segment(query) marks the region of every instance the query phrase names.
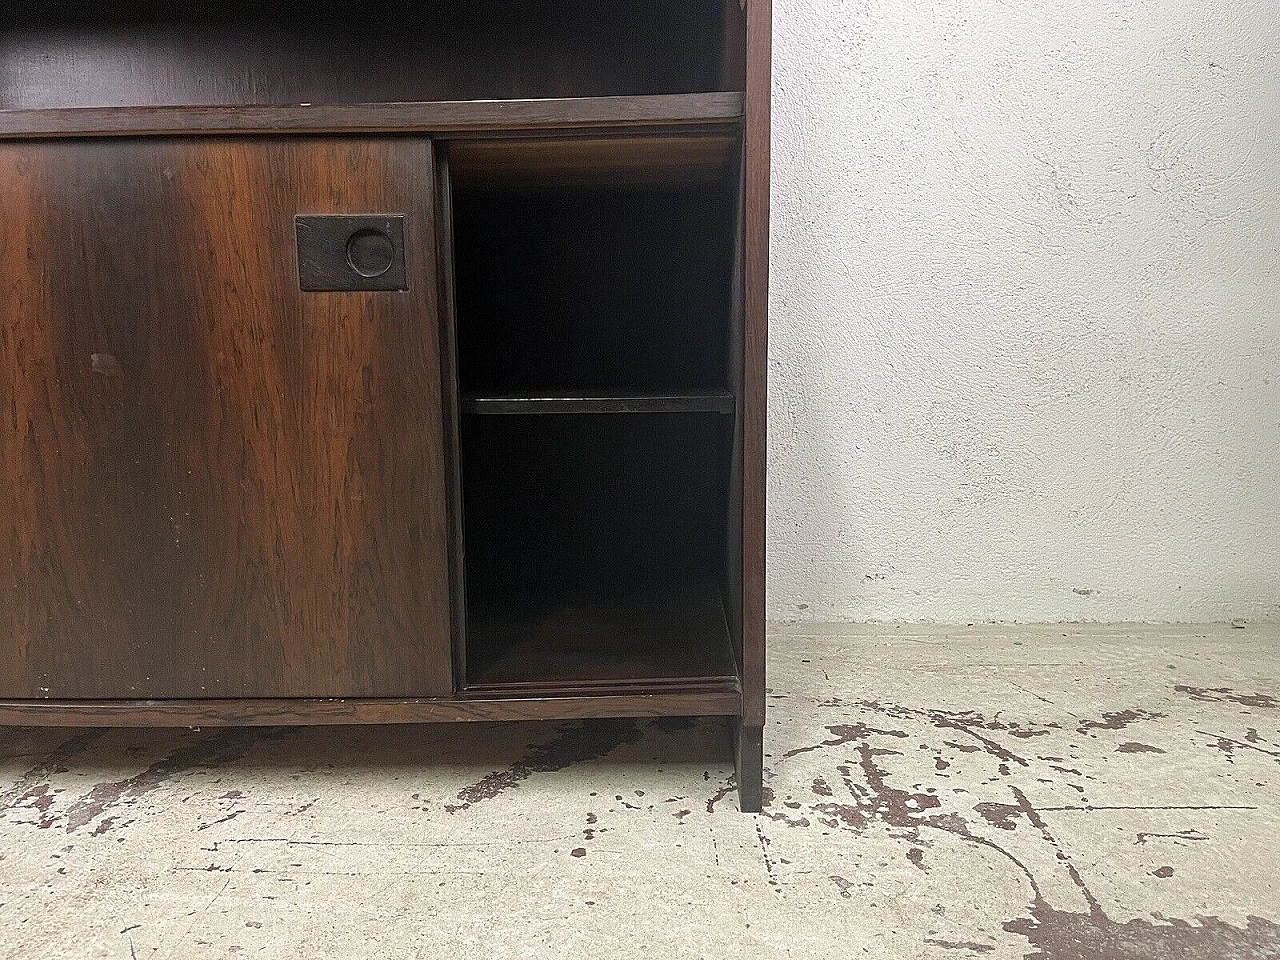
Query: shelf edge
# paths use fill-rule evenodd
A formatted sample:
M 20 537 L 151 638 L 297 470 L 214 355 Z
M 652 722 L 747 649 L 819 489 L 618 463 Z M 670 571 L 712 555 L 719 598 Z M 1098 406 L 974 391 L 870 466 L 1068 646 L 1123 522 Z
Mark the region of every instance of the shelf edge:
M 468 394 L 463 399 L 464 412 L 474 415 L 607 414 L 681 413 L 708 413 L 731 414 L 735 411 L 735 399 L 729 391 L 706 391 L 697 393 L 611 395 L 533 394 L 522 395 Z
M 651 127 L 707 129 L 738 125 L 743 117 L 744 93 L 733 92 L 526 100 L 438 101 L 410 103 L 93 107 L 0 111 L 0 139 L 96 136 L 227 135 L 240 134 L 411 133 L 486 135 L 584 130 L 628 130 Z

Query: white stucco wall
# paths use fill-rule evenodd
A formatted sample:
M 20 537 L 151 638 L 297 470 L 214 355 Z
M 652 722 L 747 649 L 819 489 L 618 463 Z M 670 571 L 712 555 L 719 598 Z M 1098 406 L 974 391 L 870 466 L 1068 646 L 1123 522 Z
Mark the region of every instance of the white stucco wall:
M 769 610 L 777 620 L 1211 620 L 1280 617 L 1280 0 L 775 0 L 774 195 L 770 365 Z

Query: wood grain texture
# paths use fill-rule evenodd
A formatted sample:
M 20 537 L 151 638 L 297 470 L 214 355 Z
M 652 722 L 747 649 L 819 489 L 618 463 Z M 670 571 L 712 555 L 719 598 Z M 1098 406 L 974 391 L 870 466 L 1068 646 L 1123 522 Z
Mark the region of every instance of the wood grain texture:
M 771 0 L 749 0 L 747 7 L 748 24 L 747 97 L 745 145 L 744 278 L 744 407 L 743 548 L 743 648 L 744 715 L 749 723 L 764 723 L 765 651 L 765 540 L 767 445 L 767 369 L 769 257 L 771 29 Z
M 438 695 L 450 691 L 445 491 L 442 455 L 430 143 L 425 140 L 256 140 L 217 139 L 0 144 L 0 204 L 8 215 L 0 255 L 8 295 L 0 305 L 0 490 L 9 502 L 0 527 L 0 697 L 82 698 Z M 301 294 L 292 234 L 295 213 L 397 212 L 407 214 L 410 292 Z
M 742 699 L 734 686 L 721 684 L 700 689 L 648 692 L 633 691 L 584 695 L 573 691 L 547 691 L 535 696 L 483 696 L 422 699 L 291 699 L 101 700 L 57 701 L 18 700 L 0 701 L 0 725 L 160 727 L 186 727 L 370 724 L 519 720 L 565 720 L 619 717 L 702 716 L 737 716 Z
M 765 715 L 765 556 L 767 424 L 767 372 L 770 187 L 771 0 L 747 0 L 747 46 L 744 196 L 744 239 L 743 470 L 743 567 L 742 674 L 744 730 L 763 726 Z M 754 799 L 759 777 L 756 753 L 762 751 L 753 737 L 744 741 L 752 752 L 745 763 L 741 745 L 738 754 L 739 786 L 744 802 Z
M 0 110 L 0 138 L 277 133 L 321 134 L 426 133 L 476 136 L 588 130 L 624 133 L 638 127 L 662 127 L 672 135 L 735 127 L 743 116 L 742 92 L 531 100 L 518 100 L 262 106 L 242 105 L 51 108 Z

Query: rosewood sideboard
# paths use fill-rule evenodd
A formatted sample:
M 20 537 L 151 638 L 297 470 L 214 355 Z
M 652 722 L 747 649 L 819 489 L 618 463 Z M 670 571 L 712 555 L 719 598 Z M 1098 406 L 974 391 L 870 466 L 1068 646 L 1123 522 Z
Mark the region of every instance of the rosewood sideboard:
M 573 0 L 549 5 L 496 0 L 278 5 L 242 0 L 71 2 L 13 7 L 0 20 L 0 723 L 43 725 L 245 725 L 702 716 L 729 718 L 742 810 L 760 809 L 764 710 L 764 533 L 771 16 L 769 0 Z

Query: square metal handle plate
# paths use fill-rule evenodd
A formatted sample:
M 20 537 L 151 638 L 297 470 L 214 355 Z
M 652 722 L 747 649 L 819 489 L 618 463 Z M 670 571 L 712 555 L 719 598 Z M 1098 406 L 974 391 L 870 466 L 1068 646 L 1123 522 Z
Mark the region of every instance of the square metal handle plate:
M 406 269 L 404 235 L 404 215 L 298 215 L 295 219 L 300 287 L 304 291 L 399 291 L 408 289 Z

